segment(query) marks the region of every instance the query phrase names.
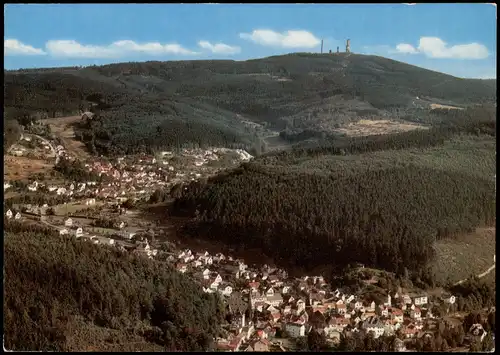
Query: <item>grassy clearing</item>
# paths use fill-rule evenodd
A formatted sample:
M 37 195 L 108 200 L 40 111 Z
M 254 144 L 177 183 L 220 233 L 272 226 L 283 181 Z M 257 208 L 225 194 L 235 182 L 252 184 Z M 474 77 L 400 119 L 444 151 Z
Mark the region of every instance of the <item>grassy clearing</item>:
M 436 258 L 432 265 L 434 271 L 440 281 L 445 282 L 449 279 L 453 282 L 457 282 L 472 275 L 476 275 L 481 273 L 488 269 L 493 263 L 493 256 L 495 253 L 495 228 L 479 228 L 476 232 L 461 236 L 458 240 L 442 240 L 435 244 L 436 254 Z M 485 278 L 490 278 L 495 275 L 494 270 Z

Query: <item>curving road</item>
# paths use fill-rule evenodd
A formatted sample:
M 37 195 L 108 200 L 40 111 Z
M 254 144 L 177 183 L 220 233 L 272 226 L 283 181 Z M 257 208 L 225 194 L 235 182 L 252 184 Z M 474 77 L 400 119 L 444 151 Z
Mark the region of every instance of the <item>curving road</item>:
M 496 265 L 495 260 L 495 256 L 494 258 L 494 264 L 488 268 L 485 272 L 482 273 L 477 275 L 478 278 L 482 278 L 489 274 L 492 270 L 494 270 Z M 467 280 L 468 278 L 464 279 L 463 279 L 454 284 L 454 286 L 461 284 Z
M 55 149 L 52 143 L 48 140 L 47 139 L 36 134 L 32 134 L 26 134 L 26 135 L 30 135 L 36 137 L 42 141 L 49 146 L 51 150 L 53 155 L 54 155 L 54 159 L 57 159 L 57 154 Z

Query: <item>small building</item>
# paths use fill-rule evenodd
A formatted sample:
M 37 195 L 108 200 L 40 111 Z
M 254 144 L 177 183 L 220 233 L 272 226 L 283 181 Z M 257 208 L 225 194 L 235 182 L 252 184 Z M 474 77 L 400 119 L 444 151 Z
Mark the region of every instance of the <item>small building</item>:
M 20 212 L 17 212 L 14 218 L 16 219 L 14 220 L 20 220 L 21 219 L 21 215 Z
M 69 219 L 66 219 L 64 223 L 65 227 L 72 227 L 73 225 L 73 220 L 71 218 L 67 218 Z
M 75 233 L 76 237 L 81 237 L 83 234 L 83 229 L 80 227 L 77 228 Z
M 60 230 L 59 229 L 59 234 L 62 235 L 66 235 L 70 232 L 65 228 L 64 228 Z
M 88 120 L 86 121 L 92 120 L 95 116 L 95 114 L 91 112 L 87 111 L 83 113 L 81 117 L 81 120 Z
M 428 303 L 428 299 L 427 295 L 421 295 L 414 297 L 414 304 L 417 306 L 426 305 Z
M 5 214 L 8 219 L 11 219 L 13 216 L 13 214 L 11 210 L 10 209 L 5 213 L 7 214 Z
M 286 331 L 292 339 L 293 338 L 304 337 L 306 328 L 304 324 L 303 323 L 299 323 L 289 322 L 291 323 L 286 323 L 285 328 Z

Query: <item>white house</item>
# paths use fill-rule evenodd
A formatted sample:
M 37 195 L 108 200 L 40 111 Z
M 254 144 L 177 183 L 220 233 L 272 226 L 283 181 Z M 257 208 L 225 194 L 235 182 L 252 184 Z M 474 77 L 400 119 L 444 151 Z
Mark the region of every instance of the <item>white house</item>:
M 416 309 L 412 309 L 410 312 L 410 317 L 418 320 L 419 319 L 421 318 L 421 312 L 420 308 L 416 307 L 414 308 Z
M 9 219 L 11 219 L 13 216 L 13 214 L 11 210 L 9 209 L 6 213 L 6 217 Z
M 21 218 L 21 214 L 18 212 L 17 212 L 14 218 L 16 219 L 14 220 L 20 220 Z
M 204 279 L 209 279 L 210 273 L 211 273 L 209 269 L 205 269 L 202 274 L 203 274 Z
M 66 188 L 62 187 L 60 188 L 58 188 L 56 193 L 58 194 L 56 195 L 61 195 L 66 193 L 67 192 Z
M 390 307 L 392 304 L 392 300 L 390 294 L 388 294 L 387 297 L 387 299 L 385 303 L 383 304 L 386 306 Z
M 220 284 L 222 282 L 222 278 L 219 273 L 218 275 L 217 273 L 217 275 L 214 281 L 215 283 Z
M 229 285 L 226 286 L 226 287 L 221 290 L 222 295 L 226 296 L 230 296 L 233 290 L 231 286 Z
M 64 223 L 65 227 L 71 227 L 73 224 L 73 220 L 71 218 L 67 218 L 69 219 L 66 219 Z
M 455 303 L 456 301 L 456 297 L 452 295 L 447 296 L 443 297 L 443 301 L 448 304 L 450 304 L 450 305 Z
M 300 313 L 301 312 L 304 310 L 305 310 L 306 305 L 304 301 L 300 299 L 296 302 L 298 312 Z
M 412 302 L 412 301 L 409 295 L 404 295 L 402 296 L 403 300 L 403 303 L 407 304 L 411 304 Z
M 416 306 L 425 305 L 428 303 L 428 297 L 425 295 L 419 295 L 421 296 L 414 297 L 414 302 Z
M 282 290 L 282 294 L 287 294 L 290 290 L 291 289 L 290 286 L 284 286 Z
M 368 334 L 368 332 L 373 332 L 375 338 L 377 338 L 383 335 L 385 331 L 384 326 L 376 317 L 370 317 L 364 322 L 362 326 Z
M 12 186 L 12 185 L 6 182 L 4 182 L 4 191 Z
M 123 221 L 121 222 L 120 223 L 118 227 L 120 228 L 118 229 L 123 229 L 125 227 L 125 223 Z
M 62 235 L 67 235 L 69 233 L 67 229 L 65 228 L 60 230 L 59 229 L 59 234 Z
M 81 237 L 83 234 L 83 230 L 80 226 L 79 229 L 78 227 L 75 233 L 76 237 Z
M 285 325 L 285 329 L 291 338 L 305 337 L 305 325 L 300 323 L 288 323 Z
M 195 268 L 202 266 L 204 264 L 199 260 L 194 260 L 193 264 Z

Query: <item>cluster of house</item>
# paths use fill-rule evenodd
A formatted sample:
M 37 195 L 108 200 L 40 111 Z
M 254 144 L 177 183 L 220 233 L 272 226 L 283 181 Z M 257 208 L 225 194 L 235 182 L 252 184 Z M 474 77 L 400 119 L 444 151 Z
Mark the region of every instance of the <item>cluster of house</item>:
M 313 329 L 326 335 L 327 339 L 334 343 L 339 342 L 342 336 L 347 336 L 355 332 L 372 333 L 375 338 L 392 335 L 398 330 L 408 339 L 424 336 L 436 319 L 429 307 L 429 298 L 426 294 L 414 295 L 398 292 L 387 296 L 384 302 L 366 301 L 353 294 L 345 294 L 338 290 L 333 291 L 322 276 L 307 276 L 299 279 L 289 278 L 285 270 L 265 266 L 260 269 L 252 269 L 242 261 L 219 253 L 211 256 L 208 252 L 194 253 L 190 250 L 184 250 L 175 255 L 170 255 L 168 260 L 172 262 L 178 271 L 184 273 L 188 272 L 199 280 L 204 291 L 208 293 L 219 293 L 225 299 L 232 314 L 233 319 L 226 338 L 218 340 L 220 349 L 230 350 L 259 349 L 250 351 L 262 351 L 269 345 L 266 339 L 278 330 L 291 338 L 297 338 L 305 336 Z M 452 295 L 443 295 L 432 302 L 455 304 L 456 298 Z
M 130 251 L 136 254 L 142 255 L 152 259 L 158 252 L 158 250 L 151 247 L 147 239 L 138 240 L 132 245 L 128 242 L 123 242 L 122 239 L 126 239 L 131 240 L 135 233 L 132 233 L 124 231 L 117 232 L 117 238 L 112 238 L 99 235 L 94 233 L 84 232 L 83 227 L 73 222 L 73 218 L 69 218 L 64 221 L 64 227 L 58 230 L 60 235 L 72 235 L 76 238 L 96 244 L 109 245 L 117 247 L 120 250 L 126 252 Z M 117 227 L 121 229 L 125 226 L 125 222 L 120 222 Z
M 20 220 L 21 218 L 22 217 L 20 212 L 16 212 L 15 215 L 9 208 L 5 214 L 5 215 L 7 219 L 10 219 L 14 218 L 16 220 Z
M 213 148 L 211 149 L 183 149 L 182 156 L 186 157 L 190 157 L 194 158 L 194 165 L 199 167 L 204 165 L 211 161 L 219 160 L 222 155 L 230 154 L 232 153 L 236 154 L 237 161 L 249 161 L 254 157 L 244 150 L 240 149 L 218 148 Z M 168 152 L 162 152 L 167 155 L 172 153 Z

